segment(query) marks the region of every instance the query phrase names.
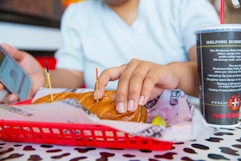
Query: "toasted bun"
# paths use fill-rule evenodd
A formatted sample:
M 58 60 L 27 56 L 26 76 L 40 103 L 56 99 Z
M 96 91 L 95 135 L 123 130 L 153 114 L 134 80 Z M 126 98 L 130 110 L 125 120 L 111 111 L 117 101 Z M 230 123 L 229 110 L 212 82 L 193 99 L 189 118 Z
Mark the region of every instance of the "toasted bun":
M 94 96 L 93 92 L 78 93 L 70 92 L 65 92 L 61 93 L 53 94 L 53 97 L 54 101 L 57 101 L 69 98 L 74 98 L 78 100 L 84 107 L 88 109 L 93 113 L 97 115 L 100 119 L 119 120 L 127 121 L 142 122 L 146 122 L 147 115 L 147 111 L 145 106 L 139 106 L 137 110 L 134 112 L 129 112 L 123 113 L 121 114 L 116 111 L 116 106 L 115 99 L 116 91 L 114 90 L 107 90 L 103 99 L 98 101 L 94 100 Z M 51 102 L 51 98 L 49 94 L 45 96 L 40 98 L 33 102 L 34 104 L 43 103 L 47 103 Z

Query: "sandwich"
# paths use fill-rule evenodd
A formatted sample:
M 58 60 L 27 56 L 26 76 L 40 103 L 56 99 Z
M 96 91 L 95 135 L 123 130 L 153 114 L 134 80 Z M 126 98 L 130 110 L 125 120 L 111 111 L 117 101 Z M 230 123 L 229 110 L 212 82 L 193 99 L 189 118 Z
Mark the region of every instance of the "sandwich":
M 137 110 L 135 112 L 131 112 L 119 113 L 116 110 L 116 105 L 115 101 L 116 91 L 114 90 L 106 90 L 103 99 L 97 101 L 94 99 L 94 95 L 93 91 L 81 93 L 70 92 L 66 92 L 56 93 L 52 95 L 53 97 L 53 101 L 58 101 L 71 98 L 76 100 L 83 106 L 91 112 L 96 115 L 101 119 L 116 120 L 125 121 L 142 122 L 146 122 L 147 116 L 147 110 L 145 106 L 141 106 L 139 105 Z M 52 102 L 51 96 L 50 94 L 45 96 L 44 96 L 34 101 L 33 104 L 48 103 Z

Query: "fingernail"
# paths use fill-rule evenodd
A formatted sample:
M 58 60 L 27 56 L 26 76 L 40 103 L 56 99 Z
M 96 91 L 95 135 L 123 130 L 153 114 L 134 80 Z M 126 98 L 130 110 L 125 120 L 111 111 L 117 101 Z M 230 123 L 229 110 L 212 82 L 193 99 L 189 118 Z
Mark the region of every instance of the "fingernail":
M 116 108 L 118 113 L 124 113 L 125 112 L 124 103 L 122 102 L 120 102 L 118 103 Z
M 12 103 L 16 101 L 14 97 L 9 96 L 9 103 Z
M 134 100 L 130 99 L 132 100 L 129 100 L 128 105 L 128 111 L 133 111 L 134 107 Z
M 97 95 L 99 98 L 99 90 L 98 90 L 94 92 L 94 100 L 97 100 Z M 97 94 L 97 92 L 98 92 L 98 93 Z
M 139 100 L 139 105 L 143 105 L 143 103 L 145 98 L 142 94 Z

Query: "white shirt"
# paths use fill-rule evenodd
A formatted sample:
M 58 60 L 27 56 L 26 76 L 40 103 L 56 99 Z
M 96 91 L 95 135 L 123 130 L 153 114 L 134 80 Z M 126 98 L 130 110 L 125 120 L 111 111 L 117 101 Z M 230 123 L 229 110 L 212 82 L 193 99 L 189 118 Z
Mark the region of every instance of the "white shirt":
M 129 62 L 132 58 L 136 58 L 150 61 L 161 64 L 165 64 L 176 61 L 188 61 L 188 51 L 192 46 L 196 44 L 196 38 L 194 32 L 199 26 L 218 24 L 219 20 L 218 16 L 213 6 L 206 0 L 140 0 L 139 6 L 138 15 L 132 25 L 128 25 L 112 10 L 101 0 L 86 0 L 85 2 L 75 3 L 67 8 L 62 18 L 61 27 L 62 38 L 63 40 L 61 48 L 56 53 L 57 64 L 55 68 L 63 68 L 84 71 L 84 80 L 87 88 L 94 88 L 95 80 L 95 68 L 97 67 L 101 73 L 106 68 L 122 65 Z M 107 84 L 108 89 L 116 89 L 116 82 Z

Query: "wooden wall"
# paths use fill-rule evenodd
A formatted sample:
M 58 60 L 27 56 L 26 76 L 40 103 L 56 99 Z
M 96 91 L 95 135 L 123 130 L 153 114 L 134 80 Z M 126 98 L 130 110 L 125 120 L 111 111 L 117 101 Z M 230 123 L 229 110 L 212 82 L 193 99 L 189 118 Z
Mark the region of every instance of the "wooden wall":
M 0 21 L 9 21 L 22 23 L 33 24 L 38 23 L 35 25 L 41 25 L 41 21 L 44 26 L 48 26 L 48 22 L 50 27 L 58 27 L 60 26 L 55 23 L 59 23 L 60 20 L 64 9 L 63 5 L 61 0 L 0 0 Z

